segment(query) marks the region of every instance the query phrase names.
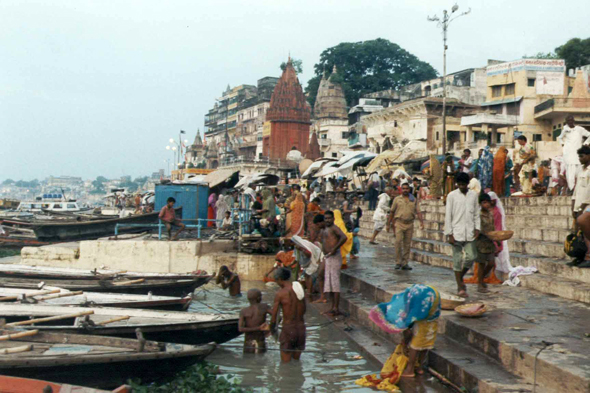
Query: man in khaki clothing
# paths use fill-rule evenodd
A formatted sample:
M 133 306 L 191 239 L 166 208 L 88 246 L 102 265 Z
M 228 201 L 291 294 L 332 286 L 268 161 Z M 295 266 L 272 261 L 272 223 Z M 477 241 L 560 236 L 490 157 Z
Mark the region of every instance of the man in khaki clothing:
M 388 226 L 387 230 L 393 229 L 395 234 L 395 250 L 397 263 L 395 268 L 405 270 L 413 270 L 408 264 L 413 232 L 413 226 L 416 216 L 420 220 L 422 229 L 424 229 L 423 217 L 419 209 L 417 200 L 414 196 L 410 194 L 411 189 L 407 182 L 402 185 L 402 195 L 395 198 L 390 212 Z

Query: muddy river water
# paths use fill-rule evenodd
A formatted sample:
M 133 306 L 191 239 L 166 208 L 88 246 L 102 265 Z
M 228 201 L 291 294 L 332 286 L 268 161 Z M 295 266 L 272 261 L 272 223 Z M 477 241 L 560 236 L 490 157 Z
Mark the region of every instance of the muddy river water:
M 316 308 L 308 306 L 306 315 L 307 333 L 306 350 L 313 351 L 303 353 L 300 362 L 294 361 L 287 364 L 281 364 L 279 346 L 272 338 L 267 339 L 267 346 L 271 349 L 265 354 L 242 354 L 243 335 L 223 345 L 206 359 L 212 363 L 220 366 L 222 373 L 236 375 L 242 380 L 242 386 L 249 387 L 256 392 L 375 392 L 375 390 L 355 385 L 354 381 L 367 374 L 376 373 L 381 369 L 380 365 L 361 356 L 356 346 L 345 338 L 339 329 L 330 324 L 328 319 L 321 315 Z M 267 287 L 263 282 L 242 282 L 242 298 L 230 298 L 225 291 L 211 284 L 206 285 L 205 290 L 197 291 L 190 310 L 196 312 L 216 312 L 205 305 L 222 312 L 237 313 L 248 304 L 246 293 L 249 288 L 259 288 L 263 293 L 263 302 L 272 305 L 276 289 Z M 446 391 L 440 386 L 433 388 L 434 383 L 426 383 L 426 387 L 418 384 L 402 391 L 428 392 Z

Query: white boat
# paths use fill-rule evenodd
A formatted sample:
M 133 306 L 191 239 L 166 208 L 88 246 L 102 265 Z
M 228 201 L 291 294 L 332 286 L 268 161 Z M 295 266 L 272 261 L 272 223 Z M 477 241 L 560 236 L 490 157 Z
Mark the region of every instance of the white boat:
M 82 210 L 75 200 L 69 200 L 64 197 L 63 194 L 56 193 L 44 194 L 32 201 L 21 201 L 15 212 L 41 212 L 45 211 L 52 212 L 78 212 Z

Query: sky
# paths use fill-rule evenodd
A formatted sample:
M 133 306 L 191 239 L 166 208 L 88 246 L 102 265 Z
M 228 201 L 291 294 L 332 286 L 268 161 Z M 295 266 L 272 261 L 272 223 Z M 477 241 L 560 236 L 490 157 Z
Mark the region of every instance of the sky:
M 189 142 L 204 125 L 204 116 L 228 85 L 253 84 L 264 76 L 280 76 L 279 66 L 290 55 L 304 61 L 300 81 L 305 86 L 322 51 L 343 42 L 355 42 L 380 38 L 388 39 L 430 64 L 442 74 L 442 34 L 436 24 L 426 19 L 453 6 L 453 0 L 291 0 L 89 1 L 82 0 L 60 1 L 0 0 L 0 181 L 7 178 L 28 180 L 65 175 L 94 179 L 98 176 L 117 178 L 123 175 L 142 176 L 166 168 L 173 155 L 166 149 L 170 138 L 178 138 L 179 130 L 186 130 Z M 563 1 L 459 0 L 459 12 L 471 9 L 471 13 L 452 22 L 449 29 L 448 72 L 486 65 L 487 59 L 513 60 L 540 52 L 549 52 L 573 37 L 590 37 L 587 0 L 569 0 Z

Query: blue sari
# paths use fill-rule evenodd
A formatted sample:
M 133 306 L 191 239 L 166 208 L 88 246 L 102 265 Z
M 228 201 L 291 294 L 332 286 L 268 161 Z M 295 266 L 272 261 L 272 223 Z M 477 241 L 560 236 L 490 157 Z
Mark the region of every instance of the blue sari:
M 383 330 L 389 333 L 399 333 L 411 327 L 413 323 L 421 321 L 433 321 L 439 318 L 441 312 L 440 303 L 440 296 L 437 290 L 429 286 L 416 284 L 397 294 L 393 295 L 391 301 L 387 303 L 382 303 L 373 308 L 369 314 L 369 318 Z
M 481 157 L 479 158 L 478 163 L 478 179 L 481 184 L 482 190 L 489 188 L 491 188 L 492 184 L 493 157 L 489 146 L 486 146 Z

